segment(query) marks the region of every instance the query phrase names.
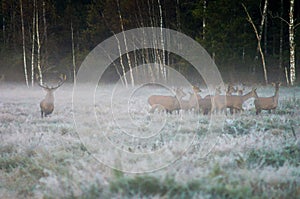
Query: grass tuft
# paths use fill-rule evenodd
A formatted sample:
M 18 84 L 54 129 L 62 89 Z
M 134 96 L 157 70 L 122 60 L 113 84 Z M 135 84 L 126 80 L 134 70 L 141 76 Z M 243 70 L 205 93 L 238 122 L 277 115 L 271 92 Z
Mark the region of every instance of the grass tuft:
M 278 168 L 284 165 L 286 161 L 289 165 L 297 166 L 295 167 L 300 166 L 300 150 L 299 146 L 295 145 L 289 145 L 282 148 L 284 149 L 278 150 L 272 150 L 258 149 L 254 149 L 249 152 L 247 160 L 246 160 L 249 166 L 249 167 L 253 167 L 254 165 L 265 166 L 272 166 Z

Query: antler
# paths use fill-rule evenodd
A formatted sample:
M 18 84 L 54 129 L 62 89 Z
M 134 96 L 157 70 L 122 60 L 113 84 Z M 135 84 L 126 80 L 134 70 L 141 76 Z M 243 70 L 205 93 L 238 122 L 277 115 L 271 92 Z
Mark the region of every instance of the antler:
M 61 74 L 60 76 L 60 80 L 57 86 L 49 88 L 52 89 L 56 89 L 60 87 L 66 80 L 66 75 L 65 74 Z
M 61 74 L 60 77 L 60 81 L 59 81 L 57 86 L 52 86 L 50 87 L 46 84 L 45 83 L 41 84 L 39 80 L 39 82 L 38 85 L 43 88 L 45 89 L 49 89 L 53 90 L 58 88 L 64 83 L 66 79 L 66 75 L 65 74 Z
M 43 83 L 41 83 L 41 77 L 36 75 L 36 79 L 38 80 L 38 85 L 43 88 L 46 89 L 50 89 L 48 85 Z

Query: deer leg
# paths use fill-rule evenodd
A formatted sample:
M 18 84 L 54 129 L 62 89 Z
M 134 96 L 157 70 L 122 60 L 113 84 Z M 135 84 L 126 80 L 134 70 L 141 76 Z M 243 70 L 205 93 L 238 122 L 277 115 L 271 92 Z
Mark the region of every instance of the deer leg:
M 209 109 L 205 108 L 203 111 L 203 115 L 208 115 L 209 111 Z
M 256 109 L 256 114 L 257 116 L 260 112 L 260 109 Z
M 227 108 L 225 108 L 221 110 L 223 111 L 221 112 L 225 113 L 226 117 L 227 115 Z
M 41 118 L 43 118 L 43 111 L 41 109 Z

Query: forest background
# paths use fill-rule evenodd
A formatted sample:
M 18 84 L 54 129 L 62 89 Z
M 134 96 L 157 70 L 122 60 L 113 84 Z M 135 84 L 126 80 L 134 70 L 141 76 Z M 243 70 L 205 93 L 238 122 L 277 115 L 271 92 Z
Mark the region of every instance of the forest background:
M 69 81 L 73 81 L 74 76 L 84 59 L 93 48 L 106 39 L 125 30 L 143 27 L 156 27 L 167 28 L 179 31 L 194 39 L 204 47 L 214 60 L 226 82 L 252 83 L 266 83 L 266 73 L 269 82 L 278 81 L 285 83 L 291 83 L 291 29 L 294 33 L 294 60 L 295 75 L 300 73 L 300 49 L 296 46 L 300 44 L 300 30 L 299 26 L 300 12 L 300 2 L 295 0 L 293 8 L 293 27 L 291 28 L 291 0 L 170 0 L 69 0 L 65 1 L 57 0 L 1 0 L 0 21 L 1 26 L 0 35 L 0 77 L 2 81 L 21 82 L 34 85 L 40 75 L 51 76 L 50 74 L 65 73 Z M 199 82 L 199 76 L 190 65 L 182 59 L 159 51 L 158 56 L 164 55 L 163 62 L 177 70 L 193 82 Z M 130 70 L 130 62 L 140 64 L 144 61 L 129 61 L 136 60 L 136 54 L 134 53 L 128 56 L 124 56 L 107 69 L 103 82 L 113 82 L 119 79 L 120 72 L 123 66 L 126 71 Z M 254 26 L 258 31 L 255 35 Z M 258 47 L 261 46 L 261 53 Z

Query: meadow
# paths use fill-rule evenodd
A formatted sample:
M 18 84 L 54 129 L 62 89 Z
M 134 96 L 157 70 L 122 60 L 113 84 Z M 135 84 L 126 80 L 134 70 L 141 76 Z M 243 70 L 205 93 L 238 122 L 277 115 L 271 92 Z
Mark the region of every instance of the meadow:
M 41 88 L 37 86 L 28 88 L 23 85 L 3 83 L 0 86 L 0 198 L 300 198 L 300 87 L 281 87 L 279 91 L 279 105 L 274 113 L 263 112 L 256 116 L 252 98 L 244 104 L 245 111 L 234 115 L 214 114 L 209 116 L 190 112 L 180 112 L 180 114 L 148 113 L 150 108 L 146 99 L 153 93 L 164 94 L 164 89 L 150 88 L 130 90 L 122 89 L 116 90 L 110 85 L 102 85 L 97 88 L 93 99 L 87 99 L 87 85 L 78 88 L 78 98 L 74 106 L 72 97 L 73 85 L 66 83 L 55 92 L 55 110 L 49 117 L 41 118 L 39 104 L 45 94 Z M 274 92 L 274 87 L 257 85 L 258 96 L 271 96 Z M 116 92 L 112 98 L 112 91 Z M 252 89 L 247 87 L 247 91 Z

